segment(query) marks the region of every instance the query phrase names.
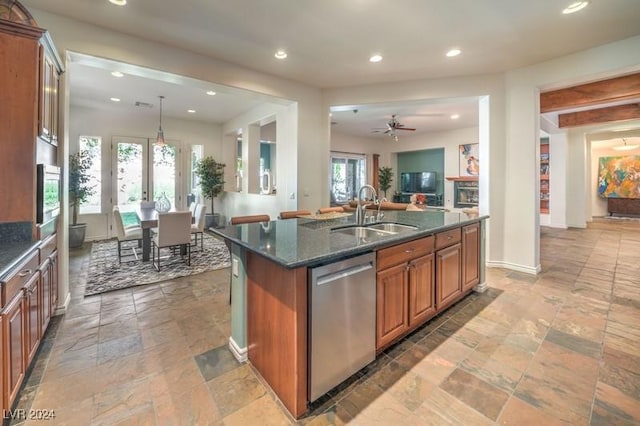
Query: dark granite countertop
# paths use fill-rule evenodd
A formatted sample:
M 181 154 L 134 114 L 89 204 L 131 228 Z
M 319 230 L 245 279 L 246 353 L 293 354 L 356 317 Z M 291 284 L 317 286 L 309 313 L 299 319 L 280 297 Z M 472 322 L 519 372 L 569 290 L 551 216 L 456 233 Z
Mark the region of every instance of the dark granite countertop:
M 470 216 L 466 214 L 436 211 L 415 212 L 397 211 L 385 211 L 382 221 L 416 226 L 418 230 L 410 230 L 372 240 L 362 239 L 331 230 L 343 226 L 354 225 L 355 215 L 338 219 L 317 221 L 306 219 L 293 219 L 272 221 L 267 223 L 256 223 L 237 225 L 230 225 L 224 228 L 211 230 L 216 234 L 239 245 L 264 256 L 286 267 L 312 266 L 333 261 L 348 256 L 366 252 L 433 234 L 442 231 L 486 219 L 488 216 Z
M 31 241 L 32 227 L 32 222 L 0 222 L 0 255 L 0 280 L 4 282 L 6 274 L 29 254 L 33 249 L 37 248 L 39 241 Z
M 13 242 L 2 244 L 0 247 L 0 281 L 5 281 L 6 276 L 11 270 L 13 268 L 29 254 L 38 247 L 40 241 L 21 241 L 17 242 Z

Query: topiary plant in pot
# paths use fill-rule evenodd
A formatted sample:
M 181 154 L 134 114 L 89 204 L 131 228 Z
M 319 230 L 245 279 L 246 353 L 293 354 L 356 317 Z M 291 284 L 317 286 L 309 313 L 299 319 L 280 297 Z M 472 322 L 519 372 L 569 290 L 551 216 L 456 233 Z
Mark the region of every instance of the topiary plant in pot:
M 384 196 L 386 197 L 386 192 L 390 189 L 393 178 L 393 171 L 391 167 L 385 167 L 379 167 L 378 177 L 379 185 L 380 190 L 384 192 Z
M 80 205 L 85 202 L 95 192 L 94 185 L 90 181 L 89 171 L 92 166 L 93 160 L 88 150 L 81 150 L 76 153 L 69 156 L 69 204 L 72 211 L 72 220 L 69 226 L 69 248 L 77 248 L 82 246 L 84 242 L 86 230 L 86 223 L 77 224 Z
M 224 170 L 225 164 L 218 162 L 212 157 L 208 156 L 197 162 L 195 168 L 195 173 L 198 178 L 202 196 L 211 199 L 211 209 L 210 213 L 205 215 L 205 225 L 207 228 L 220 225 L 219 215 L 214 212 L 214 198 L 223 191 L 223 186 L 225 182 L 224 177 Z

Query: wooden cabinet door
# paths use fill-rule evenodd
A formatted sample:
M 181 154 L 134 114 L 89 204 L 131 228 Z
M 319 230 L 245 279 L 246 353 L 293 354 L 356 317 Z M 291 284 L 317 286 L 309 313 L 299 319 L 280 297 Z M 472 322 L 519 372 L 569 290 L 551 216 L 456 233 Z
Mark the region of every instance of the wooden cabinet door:
M 4 400 L 7 406 L 10 406 L 18 391 L 24 377 L 26 365 L 25 346 L 25 332 L 27 331 L 25 326 L 24 303 L 23 293 L 21 291 L 6 307 L 2 315 L 2 320 L 4 327 L 3 333 L 5 348 L 5 379 L 3 385 L 3 390 Z
M 407 299 L 408 276 L 407 263 L 402 264 L 377 272 L 377 305 L 376 348 L 379 349 L 385 346 L 408 330 Z
M 51 315 L 51 261 L 47 258 L 40 266 L 40 294 L 41 297 L 39 301 L 41 308 L 41 322 L 40 324 L 42 335 L 47 328 Z
M 480 230 L 478 222 L 462 228 L 462 271 L 463 293 L 479 283 L 479 252 Z
M 52 101 L 51 90 L 53 72 L 54 66 L 51 60 L 45 52 L 43 47 L 40 45 L 40 56 L 41 66 L 40 70 L 39 105 L 39 112 L 38 116 L 39 120 L 39 136 L 48 141 L 50 140 L 52 132 L 51 131 L 51 123 L 52 113 L 51 109 Z
M 58 303 L 58 252 L 56 249 L 49 257 L 51 263 L 50 266 L 50 315 L 54 316 L 56 312 Z
M 41 289 L 42 283 L 40 279 L 40 275 L 36 273 L 31 279 L 24 289 L 25 306 L 25 344 L 27 345 L 25 349 L 26 359 L 26 364 L 29 365 L 37 350 L 41 335 L 41 324 L 42 320 L 41 309 L 41 299 L 42 293 Z
M 436 252 L 436 305 L 438 312 L 453 302 L 462 294 L 461 277 L 461 244 L 459 243 L 444 249 L 440 250 Z
M 426 321 L 436 313 L 435 303 L 434 280 L 435 269 L 434 260 L 434 253 L 413 260 L 409 264 L 409 295 L 408 299 L 409 309 L 409 326 L 413 327 Z
M 58 124 L 59 123 L 58 116 L 58 106 L 59 98 L 58 100 L 59 83 L 60 77 L 57 69 L 52 63 L 50 69 L 51 74 L 49 79 L 50 81 L 50 132 L 51 130 L 50 138 L 50 142 L 55 145 L 57 145 L 59 127 Z

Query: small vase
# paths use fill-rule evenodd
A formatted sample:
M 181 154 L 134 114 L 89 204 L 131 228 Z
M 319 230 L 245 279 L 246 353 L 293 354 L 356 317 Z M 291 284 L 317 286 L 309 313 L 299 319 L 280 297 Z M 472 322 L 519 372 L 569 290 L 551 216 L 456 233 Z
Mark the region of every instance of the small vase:
M 171 208 L 171 203 L 167 196 L 166 195 L 164 191 L 156 201 L 156 210 L 160 213 L 164 213 L 168 212 Z

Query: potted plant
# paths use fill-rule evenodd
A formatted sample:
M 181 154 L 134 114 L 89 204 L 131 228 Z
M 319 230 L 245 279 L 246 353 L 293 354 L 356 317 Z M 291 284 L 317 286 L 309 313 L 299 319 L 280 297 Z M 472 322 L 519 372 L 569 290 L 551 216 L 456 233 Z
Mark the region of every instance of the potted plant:
M 86 230 L 86 223 L 77 224 L 80 205 L 88 199 L 95 192 L 94 185 L 90 183 L 90 179 L 89 170 L 92 166 L 93 160 L 88 150 L 81 150 L 76 153 L 69 156 L 69 196 L 70 208 L 72 208 L 72 221 L 69 227 L 69 248 L 77 248 L 82 246 L 84 242 Z
M 218 162 L 212 157 L 208 156 L 197 162 L 194 170 L 198 178 L 202 196 L 211 199 L 211 212 L 205 215 L 205 226 L 208 228 L 218 226 L 220 222 L 219 218 L 219 214 L 215 214 L 214 209 L 214 198 L 222 192 L 224 183 L 224 170 L 225 164 Z
M 393 178 L 393 171 L 391 167 L 385 167 L 379 167 L 378 177 L 379 185 L 380 190 L 384 192 L 384 196 L 386 199 L 386 193 L 388 189 L 390 189 Z

